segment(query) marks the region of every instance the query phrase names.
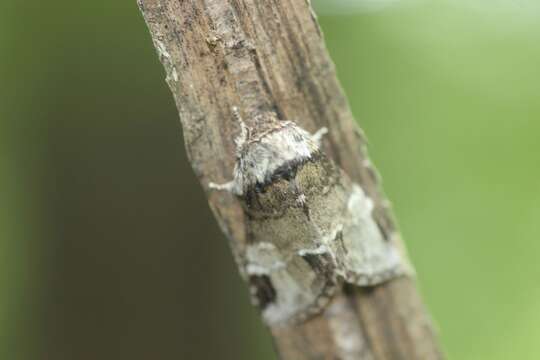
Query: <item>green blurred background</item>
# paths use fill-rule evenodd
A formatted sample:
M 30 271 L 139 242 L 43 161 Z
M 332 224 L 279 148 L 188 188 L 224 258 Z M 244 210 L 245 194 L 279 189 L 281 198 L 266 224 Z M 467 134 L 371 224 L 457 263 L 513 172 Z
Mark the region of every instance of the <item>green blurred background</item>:
M 177 114 L 144 23 L 133 0 L 53 1 L 1 0 L 0 13 L 0 359 L 274 359 L 271 342 L 248 301 L 247 292 L 237 274 L 225 239 L 220 233 L 186 159 Z M 540 204 L 540 5 L 531 0 L 329 1 L 315 1 L 328 46 L 356 117 L 370 139 L 370 152 L 384 179 L 384 187 L 393 204 L 418 275 L 421 288 L 450 359 L 538 359 L 540 355 L 539 219 Z

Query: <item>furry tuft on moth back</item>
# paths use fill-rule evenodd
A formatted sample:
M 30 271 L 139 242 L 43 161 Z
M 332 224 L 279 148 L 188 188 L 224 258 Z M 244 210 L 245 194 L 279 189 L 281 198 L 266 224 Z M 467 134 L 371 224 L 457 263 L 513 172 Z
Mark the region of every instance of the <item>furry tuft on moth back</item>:
M 240 125 L 240 134 L 236 139 L 236 160 L 232 181 L 222 184 L 209 183 L 209 188 L 228 191 L 239 198 L 246 214 L 248 243 L 240 261 L 250 284 L 254 301 L 260 307 L 264 320 L 270 325 L 303 320 L 321 311 L 330 300 L 343 281 L 360 286 L 374 286 L 406 272 L 406 268 L 390 234 L 386 235 L 373 217 L 374 204 L 359 185 L 351 181 L 348 176 L 321 151 L 320 142 L 327 130 L 323 128 L 312 135 L 291 121 L 280 121 L 272 114 L 261 114 L 254 119 L 254 125 L 251 129 L 242 121 L 237 108 L 233 108 L 233 115 Z
M 247 192 L 249 187 L 256 186 L 263 186 L 269 183 L 277 170 L 285 171 L 284 166 L 311 158 L 319 149 L 322 136 L 327 133 L 327 128 L 322 128 L 313 136 L 290 121 L 279 121 L 271 115 L 260 115 L 256 121 L 258 128 L 249 129 L 239 114 L 238 110 L 235 106 L 232 110 L 234 118 L 240 123 L 241 134 L 235 139 L 236 149 L 236 163 L 233 173 L 233 180 L 224 184 L 209 183 L 210 188 L 229 191 L 236 195 L 241 196 Z

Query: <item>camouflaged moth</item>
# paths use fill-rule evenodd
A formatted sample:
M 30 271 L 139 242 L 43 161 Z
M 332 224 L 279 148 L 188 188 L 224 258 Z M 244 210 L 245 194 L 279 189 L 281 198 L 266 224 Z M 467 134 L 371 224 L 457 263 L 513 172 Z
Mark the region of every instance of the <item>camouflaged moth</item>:
M 241 134 L 236 140 L 236 162 L 232 181 L 222 184 L 209 183 L 210 188 L 229 191 L 241 200 L 246 216 L 249 242 L 241 260 L 244 273 L 250 283 L 254 300 L 258 305 L 267 324 L 272 325 L 293 321 L 301 321 L 318 312 L 326 305 L 343 282 L 364 286 L 376 285 L 404 272 L 400 254 L 390 239 L 386 239 L 372 215 L 374 204 L 359 185 L 355 183 L 331 160 L 321 151 L 320 144 L 325 128 L 312 135 L 291 121 L 280 121 L 268 115 L 253 128 L 248 128 L 241 119 L 237 109 L 232 109 L 241 127 Z

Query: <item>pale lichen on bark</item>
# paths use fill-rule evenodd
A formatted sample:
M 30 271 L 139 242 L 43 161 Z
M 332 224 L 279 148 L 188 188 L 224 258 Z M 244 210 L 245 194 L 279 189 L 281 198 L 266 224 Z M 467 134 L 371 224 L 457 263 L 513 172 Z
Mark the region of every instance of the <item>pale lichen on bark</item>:
M 236 197 L 208 189 L 209 182 L 226 183 L 235 163 L 235 145 L 232 140 L 242 131 L 230 110 L 236 105 L 243 112 L 247 127 L 256 128 L 258 115 L 269 113 L 281 120 L 290 119 L 311 133 L 326 126 L 328 134 L 322 141 L 322 151 L 355 183 L 359 184 L 365 196 L 373 202 L 371 213 L 382 237 L 402 246 L 387 202 L 380 192 L 376 173 L 366 155 L 364 138 L 355 123 L 327 52 L 316 19 L 308 2 L 304 0 L 270 1 L 248 0 L 211 0 L 189 1 L 165 0 L 139 0 L 139 4 L 166 72 L 167 82 L 173 93 L 181 119 L 187 152 L 194 171 L 208 194 L 210 205 L 221 227 L 229 239 L 241 272 L 249 279 L 247 270 L 257 277 L 250 280 L 258 284 L 256 296 L 265 302 L 277 295 L 268 284 L 268 271 L 279 271 L 283 262 L 273 259 L 263 266 L 255 262 L 246 264 L 246 258 L 257 257 L 257 251 L 269 251 L 271 245 L 262 245 L 262 249 L 251 248 L 252 234 L 247 231 L 247 215 Z M 269 327 L 281 359 L 442 359 L 429 318 L 418 295 L 413 278 L 402 277 L 368 289 L 349 286 L 337 289 L 328 307 L 321 313 L 302 323 Z M 323 246 L 305 247 L 304 254 L 321 254 L 326 250 Z M 346 326 L 345 321 L 354 323 Z

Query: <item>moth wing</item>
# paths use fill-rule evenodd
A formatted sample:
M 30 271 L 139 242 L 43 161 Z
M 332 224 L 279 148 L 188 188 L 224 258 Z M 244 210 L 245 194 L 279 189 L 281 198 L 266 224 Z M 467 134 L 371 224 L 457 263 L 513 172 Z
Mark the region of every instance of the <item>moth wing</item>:
M 338 272 L 343 276 L 346 281 L 361 286 L 376 285 L 404 272 L 400 255 L 398 250 L 393 243 L 384 237 L 373 216 L 373 202 L 358 185 L 354 183 L 348 200 L 345 219 L 347 219 L 343 227 L 341 237 L 336 240 L 335 248 L 336 256 L 340 259 Z
M 325 306 L 337 289 L 336 284 L 333 279 L 333 272 L 327 269 L 333 268 L 333 261 L 329 254 L 313 255 L 293 255 L 286 261 L 287 255 L 282 253 L 270 243 L 266 242 L 251 246 L 247 259 L 251 259 L 246 268 L 248 274 L 254 300 L 262 311 L 262 315 L 267 324 L 273 324 L 303 320 L 313 314 L 317 313 Z M 272 263 L 268 263 L 265 259 L 272 259 Z

